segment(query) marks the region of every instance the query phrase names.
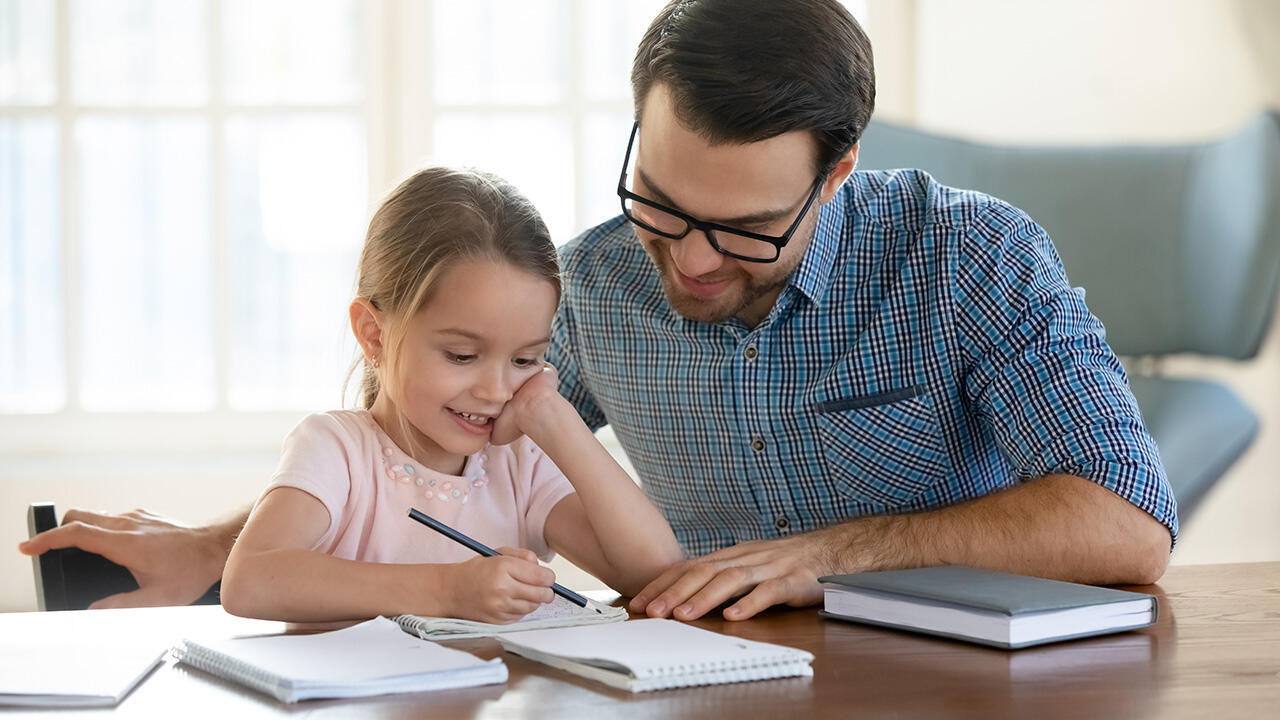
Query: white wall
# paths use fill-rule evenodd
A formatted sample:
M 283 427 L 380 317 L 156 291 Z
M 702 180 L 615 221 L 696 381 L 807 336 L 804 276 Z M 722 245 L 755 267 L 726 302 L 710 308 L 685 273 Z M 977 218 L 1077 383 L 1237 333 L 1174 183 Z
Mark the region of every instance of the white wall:
M 1172 143 L 1210 138 L 1231 132 L 1264 107 L 1280 107 L 1280 3 L 1255 0 L 1204 2 L 1197 0 L 1010 0 L 920 1 L 872 0 L 869 26 L 877 56 L 879 81 L 878 116 L 990 142 L 1079 143 Z M 1263 429 L 1251 449 L 1210 494 L 1193 519 L 1183 524 L 1181 540 L 1172 557 L 1173 563 L 1210 563 L 1280 559 L 1280 382 L 1280 326 L 1274 326 L 1259 357 L 1248 364 L 1181 356 L 1166 363 L 1168 374 L 1214 378 L 1228 384 L 1259 413 Z

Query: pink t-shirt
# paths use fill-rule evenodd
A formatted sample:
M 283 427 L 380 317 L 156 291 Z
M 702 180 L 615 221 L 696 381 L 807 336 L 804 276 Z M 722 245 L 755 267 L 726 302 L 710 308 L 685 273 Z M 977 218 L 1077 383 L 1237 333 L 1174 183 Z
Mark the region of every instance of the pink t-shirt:
M 545 561 L 553 557 L 542 532 L 547 515 L 558 502 L 575 490 L 550 459 L 526 436 L 507 446 L 489 446 L 467 459 L 462 476 L 445 475 L 422 466 L 395 445 L 366 410 L 339 410 L 308 415 L 286 437 L 281 461 L 265 493 L 277 487 L 294 487 L 315 496 L 329 511 L 330 526 L 312 548 L 344 559 L 389 563 L 457 563 L 476 557 L 476 553 L 407 517 L 412 506 L 490 547 L 527 547 Z

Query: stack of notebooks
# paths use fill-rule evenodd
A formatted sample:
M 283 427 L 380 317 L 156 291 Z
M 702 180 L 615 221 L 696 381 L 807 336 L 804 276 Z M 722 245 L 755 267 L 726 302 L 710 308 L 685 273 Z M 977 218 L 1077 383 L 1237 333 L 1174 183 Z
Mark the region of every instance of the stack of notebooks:
M 915 569 L 838 575 L 820 578 L 824 588 L 824 616 L 943 636 L 1008 649 L 1146 627 L 1154 623 L 1158 612 L 1156 600 L 1152 595 L 959 566 L 945 566 Z

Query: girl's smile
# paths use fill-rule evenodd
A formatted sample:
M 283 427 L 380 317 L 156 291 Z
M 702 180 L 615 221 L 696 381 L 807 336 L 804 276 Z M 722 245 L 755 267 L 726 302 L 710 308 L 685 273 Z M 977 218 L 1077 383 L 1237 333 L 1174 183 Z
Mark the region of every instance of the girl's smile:
M 481 435 L 488 435 L 492 429 L 492 424 L 496 416 L 489 416 L 477 415 L 458 411 L 451 408 L 445 408 L 452 413 L 457 421 L 465 430 Z

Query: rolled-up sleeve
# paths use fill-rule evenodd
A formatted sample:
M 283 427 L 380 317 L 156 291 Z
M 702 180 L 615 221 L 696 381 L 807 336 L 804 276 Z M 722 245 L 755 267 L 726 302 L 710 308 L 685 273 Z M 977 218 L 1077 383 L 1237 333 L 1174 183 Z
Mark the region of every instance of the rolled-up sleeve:
M 1104 326 L 1086 307 L 1084 290 L 1070 287 L 1063 265 L 1045 231 L 1017 209 L 993 199 L 969 224 L 959 245 L 956 272 L 956 322 L 966 360 L 965 394 L 991 431 L 1019 480 L 1054 474 L 1068 474 L 1088 479 L 1122 496 L 1164 524 L 1176 542 L 1178 527 L 1177 509 L 1155 442 L 1147 431 L 1120 362 L 1106 342 Z

